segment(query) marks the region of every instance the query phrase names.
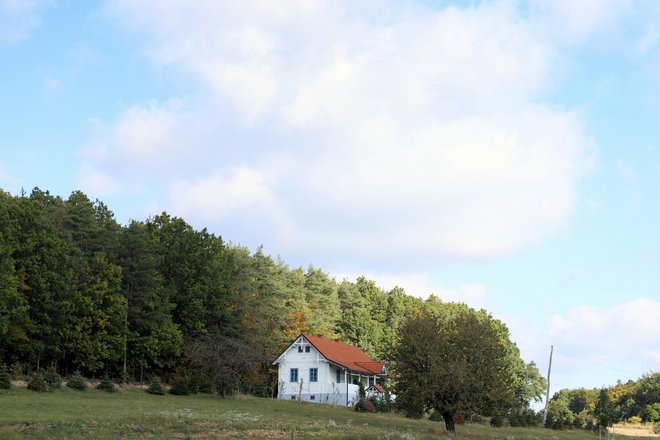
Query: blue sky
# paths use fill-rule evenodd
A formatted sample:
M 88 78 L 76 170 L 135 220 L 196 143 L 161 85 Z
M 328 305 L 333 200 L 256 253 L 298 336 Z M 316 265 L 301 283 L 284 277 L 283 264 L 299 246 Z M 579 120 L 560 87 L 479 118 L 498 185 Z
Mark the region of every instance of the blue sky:
M 65 197 L 76 188 L 107 203 L 121 223 L 166 211 L 231 241 L 281 256 L 292 266 L 315 264 L 339 279 L 367 275 L 385 289 L 398 285 L 417 296 L 435 295 L 487 309 L 508 325 L 526 360 L 535 360 L 545 375 L 550 344 L 556 347 L 552 387 L 600 387 L 660 369 L 660 123 L 660 3 L 619 0 L 481 2 L 297 1 L 89 1 L 0 0 L 0 187 L 14 194 L 37 186 Z

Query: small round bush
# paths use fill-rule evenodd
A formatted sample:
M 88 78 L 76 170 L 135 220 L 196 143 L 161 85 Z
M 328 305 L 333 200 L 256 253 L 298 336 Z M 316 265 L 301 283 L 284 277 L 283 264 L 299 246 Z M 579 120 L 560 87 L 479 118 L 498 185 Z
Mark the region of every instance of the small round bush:
M 96 387 L 96 389 L 104 391 L 113 393 L 118 391 L 117 387 L 116 386 L 108 377 L 109 376 L 104 376 Z
M 660 434 L 660 421 L 658 422 L 656 422 L 653 426 L 653 430 L 655 434 Z
M 150 384 L 147 390 L 149 394 L 159 395 L 163 395 L 165 394 L 165 390 L 161 381 L 159 377 L 154 375 L 151 379 Z
M 504 417 L 501 415 L 495 415 L 497 416 L 493 416 L 490 421 L 490 425 L 494 427 L 502 427 L 504 424 Z
M 444 422 L 444 418 L 441 413 L 441 412 L 435 410 L 430 414 L 429 419 L 429 420 L 439 422 Z
M 192 391 L 191 390 L 189 384 L 186 380 L 182 379 L 180 379 L 175 381 L 170 390 L 170 393 L 174 395 L 190 395 Z
M 370 400 L 364 399 L 360 399 L 357 403 L 354 408 L 356 412 L 366 412 L 373 413 L 375 412 L 375 408 L 374 404 Z
M 37 392 L 48 392 L 50 389 L 48 385 L 42 376 L 43 375 L 35 375 L 28 384 L 27 389 Z
M 12 385 L 11 382 L 11 376 L 8 369 L 6 365 L 3 365 L 0 369 L 0 389 L 10 389 Z
M 87 384 L 85 379 L 80 373 L 76 371 L 73 375 L 70 376 L 67 382 L 66 386 L 79 391 L 83 391 L 87 389 Z
M 48 369 L 43 375 L 44 380 L 51 389 L 56 389 L 60 388 L 62 380 L 61 376 L 52 368 Z

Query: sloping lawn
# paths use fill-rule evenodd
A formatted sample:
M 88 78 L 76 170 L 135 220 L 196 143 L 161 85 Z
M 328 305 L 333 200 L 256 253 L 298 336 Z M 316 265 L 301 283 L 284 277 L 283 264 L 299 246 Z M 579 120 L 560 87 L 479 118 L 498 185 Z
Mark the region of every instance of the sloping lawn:
M 128 389 L 112 394 L 92 389 L 82 392 L 66 389 L 56 390 L 49 393 L 35 393 L 19 387 L 0 392 L 0 439 L 138 439 L 190 438 L 200 439 L 429 439 L 447 436 L 443 424 L 426 420 L 409 420 L 397 414 L 360 414 L 346 408 L 248 397 L 222 399 L 212 395 L 178 396 L 155 396 L 138 389 Z M 457 437 L 468 439 L 499 440 L 593 440 L 598 437 L 585 432 L 559 432 L 542 429 L 506 428 L 494 428 L 478 425 L 457 426 Z

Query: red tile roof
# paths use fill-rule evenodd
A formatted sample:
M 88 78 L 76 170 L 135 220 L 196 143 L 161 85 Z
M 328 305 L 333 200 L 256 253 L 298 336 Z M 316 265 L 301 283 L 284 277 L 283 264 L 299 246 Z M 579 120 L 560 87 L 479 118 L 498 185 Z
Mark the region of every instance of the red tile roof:
M 374 374 L 381 374 L 384 362 L 376 361 L 372 360 L 362 349 L 341 342 L 328 340 L 322 337 L 303 334 L 304 338 L 308 340 L 327 360 L 353 371 L 361 373 Z

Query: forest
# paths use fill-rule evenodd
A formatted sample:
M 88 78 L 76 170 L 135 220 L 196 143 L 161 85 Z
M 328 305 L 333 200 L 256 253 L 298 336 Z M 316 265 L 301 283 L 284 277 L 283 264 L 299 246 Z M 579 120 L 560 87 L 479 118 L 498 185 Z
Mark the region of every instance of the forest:
M 390 361 L 401 402 L 407 402 L 407 413 L 415 417 L 431 411 L 496 415 L 506 408 L 509 420 L 530 413 L 529 404 L 540 399 L 546 385 L 534 363 L 525 364 L 505 325 L 483 310 L 475 311 L 462 304 L 444 303 L 433 295 L 426 300 L 408 295 L 401 287 L 386 291 L 367 278 L 338 281 L 316 266 L 290 268 L 282 259 L 268 256 L 261 247 L 253 251 L 226 241 L 205 229 L 197 230 L 183 220 L 165 213 L 121 226 L 104 202 L 91 200 L 78 190 L 65 199 L 35 187 L 29 194 L 12 195 L 0 189 L 0 365 L 7 365 L 15 377 L 49 369 L 66 377 L 76 372 L 88 377 L 108 376 L 122 382 L 144 382 L 156 375 L 171 384 L 183 380 L 200 390 L 206 389 L 224 394 L 237 391 L 272 397 L 278 390 L 273 360 L 300 333 L 310 333 L 362 347 L 372 358 Z M 660 382 L 658 373 L 606 390 L 607 400 L 600 403 L 597 391 L 565 390 L 556 394 L 550 403 L 548 427 L 590 427 L 603 411 L 613 420 L 626 420 L 633 417 L 651 421 L 660 415 Z M 405 382 L 406 372 L 417 370 L 415 378 L 427 377 L 426 382 Z M 445 389 L 443 395 L 438 384 L 461 384 L 462 389 Z M 494 400 L 493 383 L 500 387 Z M 538 414 L 532 414 L 532 423 L 538 423 Z
M 77 371 L 89 377 L 105 375 L 129 381 L 142 381 L 155 374 L 169 378 L 188 366 L 203 341 L 247 346 L 251 357 L 248 361 L 256 367 L 238 377 L 236 386 L 248 390 L 270 384 L 272 360 L 300 333 L 307 332 L 359 346 L 375 358 L 384 358 L 395 337 L 395 328 L 414 310 L 440 301 L 433 297 L 426 302 L 408 295 L 400 288 L 384 291 L 367 278 L 338 282 L 318 267 L 290 268 L 283 260 L 266 255 L 261 247 L 255 251 L 229 243 L 205 229 L 196 230 L 182 219 L 163 214 L 120 226 L 111 210 L 101 201 L 92 201 L 78 190 L 65 199 L 36 188 L 30 193 L 15 196 L 0 190 L 0 362 L 27 373 L 50 367 L 65 375 Z

